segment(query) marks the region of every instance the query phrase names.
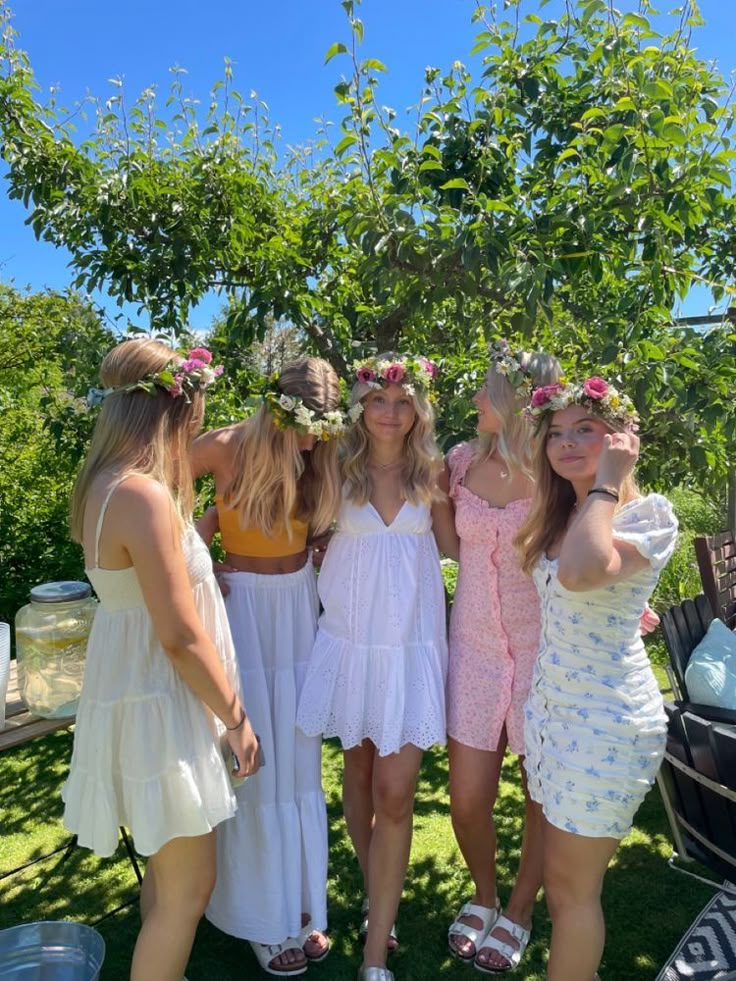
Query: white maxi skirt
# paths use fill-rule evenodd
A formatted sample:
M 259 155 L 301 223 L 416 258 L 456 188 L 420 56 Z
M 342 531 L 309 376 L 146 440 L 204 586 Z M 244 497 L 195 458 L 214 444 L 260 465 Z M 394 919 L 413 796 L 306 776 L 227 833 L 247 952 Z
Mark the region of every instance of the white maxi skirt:
M 327 829 L 326 808 L 321 782 L 321 737 L 307 737 L 296 726 L 296 710 L 315 636 L 318 605 L 314 569 L 309 561 L 299 572 L 269 575 L 240 572 L 224 576 L 230 591 L 225 600 L 240 671 L 244 702 L 254 730 L 260 737 L 266 765 L 236 789 L 237 813 L 217 828 L 217 882 L 205 915 L 210 922 L 232 936 L 265 944 L 277 944 L 300 933 L 302 912 L 310 915 L 314 929 L 326 930 Z

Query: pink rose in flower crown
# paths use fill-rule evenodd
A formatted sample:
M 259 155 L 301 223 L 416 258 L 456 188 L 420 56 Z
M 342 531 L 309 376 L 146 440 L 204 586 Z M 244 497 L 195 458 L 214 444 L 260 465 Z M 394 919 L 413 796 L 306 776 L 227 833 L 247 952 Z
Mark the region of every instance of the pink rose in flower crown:
M 392 363 L 387 369 L 384 376 L 386 381 L 390 384 L 400 384 L 403 380 L 405 376 L 405 371 L 403 365 L 396 363 Z
M 188 357 L 190 360 L 195 359 L 206 365 L 212 362 L 212 354 L 207 349 L 200 347 L 190 350 Z
M 364 384 L 370 384 L 376 381 L 375 371 L 368 367 L 361 367 L 356 370 L 356 378 L 359 383 Z
M 586 396 L 591 399 L 597 401 L 602 400 L 608 393 L 609 387 L 607 382 L 603 379 L 597 376 L 593 376 L 584 382 L 583 386 L 583 390 Z
M 436 378 L 439 372 L 437 365 L 436 365 L 428 359 L 422 359 L 422 363 L 425 370 L 430 376 L 433 380 Z
M 181 363 L 180 368 L 181 371 L 188 374 L 198 371 L 206 367 L 206 363 L 200 359 L 194 358 L 188 358 Z
M 561 391 L 561 386 L 558 384 L 552 384 L 538 387 L 533 392 L 531 398 L 531 406 L 534 408 L 542 408 L 547 402 Z

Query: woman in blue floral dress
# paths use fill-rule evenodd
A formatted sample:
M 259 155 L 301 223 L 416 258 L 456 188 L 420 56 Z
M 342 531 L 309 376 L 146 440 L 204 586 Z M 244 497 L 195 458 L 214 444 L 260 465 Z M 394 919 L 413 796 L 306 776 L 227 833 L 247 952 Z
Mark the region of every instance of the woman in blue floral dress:
M 541 645 L 525 715 L 526 767 L 531 798 L 541 806 L 544 819 L 544 888 L 553 926 L 547 981 L 591 981 L 600 963 L 605 935 L 600 899 L 604 874 L 620 840 L 629 832 L 637 809 L 654 780 L 664 751 L 666 727 L 662 699 L 640 636 L 639 621 L 661 571 L 675 548 L 677 523 L 668 500 L 658 494 L 640 495 L 632 476 L 639 449 L 633 403 L 598 377 L 580 384 L 549 385 L 533 392 L 529 413 L 538 423 L 535 496 L 530 514 L 517 539 L 522 551 L 522 568 L 533 574 L 543 604 Z

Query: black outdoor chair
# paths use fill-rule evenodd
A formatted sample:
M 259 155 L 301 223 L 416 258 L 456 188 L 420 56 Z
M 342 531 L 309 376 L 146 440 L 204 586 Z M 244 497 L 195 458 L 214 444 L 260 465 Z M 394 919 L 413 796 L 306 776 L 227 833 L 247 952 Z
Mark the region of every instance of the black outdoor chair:
M 729 883 L 736 881 L 736 711 L 697 704 L 690 701 L 685 681 L 685 670 L 692 651 L 704 636 L 713 617 L 709 601 L 701 595 L 669 610 L 662 616 L 662 628 L 670 659 L 670 675 L 677 701 L 665 705 L 668 721 L 667 747 L 658 782 L 671 828 L 675 849 L 670 861 L 673 868 L 736 895 L 736 887 Z M 719 877 L 719 882 L 708 880 L 674 864 L 676 859 L 686 862 L 697 861 Z
M 710 603 L 714 616 L 721 618 L 731 630 L 736 626 L 736 537 L 732 529 L 717 534 L 695 538 L 694 546 L 704 593 Z

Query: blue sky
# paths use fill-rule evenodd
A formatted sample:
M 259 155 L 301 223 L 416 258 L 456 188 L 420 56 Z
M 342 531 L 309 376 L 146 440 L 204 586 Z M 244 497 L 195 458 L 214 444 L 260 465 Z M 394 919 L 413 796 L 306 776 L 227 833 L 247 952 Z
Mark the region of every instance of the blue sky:
M 340 119 L 332 91 L 341 74 L 340 58 L 324 66 L 324 54 L 333 41 L 348 37 L 345 15 L 338 0 L 281 0 L 277 3 L 254 0 L 126 0 L 114 4 L 101 0 L 11 0 L 20 46 L 27 50 L 42 89 L 59 84 L 63 103 L 69 106 L 89 92 L 105 97 L 115 91 L 107 79 L 122 75 L 130 95 L 152 84 L 165 94 L 170 82 L 169 68 L 177 63 L 188 70 L 184 85 L 192 95 L 205 98 L 212 83 L 221 77 L 225 55 L 235 62 L 235 85 L 247 96 L 253 89 L 268 103 L 272 121 L 280 123 L 285 143 L 299 143 L 315 133 L 317 117 Z M 426 64 L 446 68 L 455 58 L 467 62 L 477 27 L 471 23 L 473 0 L 365 0 L 357 11 L 365 25 L 364 52 L 380 59 L 390 68 L 381 85 L 381 101 L 401 111 L 417 101 Z M 20 203 L 7 200 L 5 184 L 0 184 L 0 278 L 37 289 L 65 287 L 71 278 L 65 253 L 37 240 L 24 224 L 26 213 Z M 701 7 L 707 26 L 698 30 L 694 42 L 703 58 L 716 61 L 724 76 L 735 69 L 736 4 L 731 0 L 703 0 Z M 221 303 L 217 297 L 207 297 L 192 314 L 192 326 L 205 328 Z M 694 289 L 681 312 L 689 314 L 705 313 L 710 299 L 706 291 Z M 525 0 L 523 10 L 535 10 L 534 0 Z M 107 301 L 108 313 L 117 313 L 115 304 Z

